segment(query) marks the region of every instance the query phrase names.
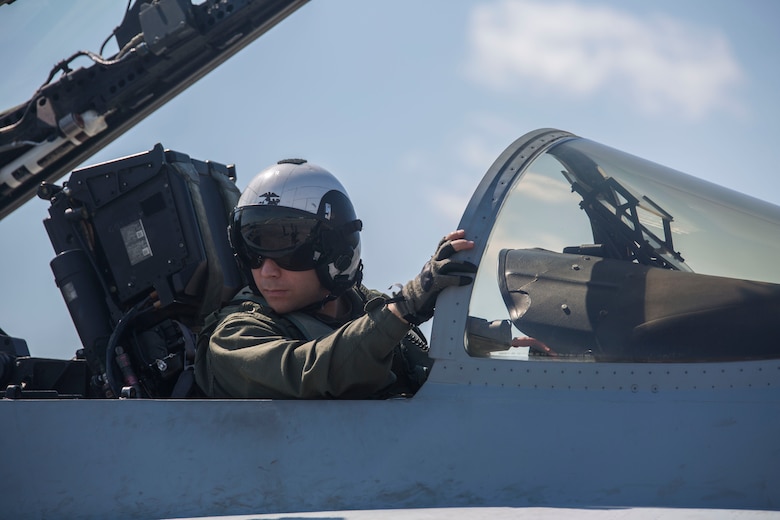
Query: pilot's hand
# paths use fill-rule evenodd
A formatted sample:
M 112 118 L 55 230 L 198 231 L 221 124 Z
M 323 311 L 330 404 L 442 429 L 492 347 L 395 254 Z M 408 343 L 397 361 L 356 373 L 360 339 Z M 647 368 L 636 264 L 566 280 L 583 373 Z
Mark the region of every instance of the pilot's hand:
M 468 250 L 474 248 L 474 242 L 465 239 L 465 231 L 459 230 L 450 233 L 441 240 L 435 253 L 425 265 L 419 275 L 407 283 L 393 301 L 391 309 L 394 313 L 406 321 L 413 324 L 418 325 L 430 319 L 433 315 L 435 303 L 439 294 L 444 288 L 452 286 L 462 286 L 472 283 L 474 277 L 468 275 L 476 272 L 478 266 L 469 262 L 457 262 L 449 258 L 458 251 Z

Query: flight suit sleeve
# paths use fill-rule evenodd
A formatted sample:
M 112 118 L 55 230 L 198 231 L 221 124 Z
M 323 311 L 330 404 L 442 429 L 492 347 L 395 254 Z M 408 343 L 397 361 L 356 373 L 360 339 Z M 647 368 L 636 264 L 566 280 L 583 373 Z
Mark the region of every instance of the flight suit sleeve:
M 205 391 L 213 397 L 261 398 L 365 398 L 378 391 L 392 381 L 391 366 L 394 347 L 408 331 L 408 325 L 392 314 L 381 299 L 374 299 L 366 305 L 366 314 L 346 324 L 327 335 L 310 341 L 296 339 L 294 332 L 261 312 L 255 304 L 244 304 L 240 310 L 227 316 L 212 333 L 205 356 L 207 379 Z

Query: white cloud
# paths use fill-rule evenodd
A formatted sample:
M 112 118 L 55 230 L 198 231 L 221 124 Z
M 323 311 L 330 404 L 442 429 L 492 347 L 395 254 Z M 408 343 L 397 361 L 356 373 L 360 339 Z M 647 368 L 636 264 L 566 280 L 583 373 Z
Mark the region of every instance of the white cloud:
M 463 165 L 476 172 L 484 173 L 495 160 L 498 155 L 490 144 L 488 139 L 484 136 L 476 133 L 471 133 L 461 138 L 456 152 Z
M 452 161 L 446 157 L 436 157 L 428 151 L 412 151 L 400 157 L 394 182 L 407 182 L 417 187 L 405 199 L 406 203 L 425 204 L 418 209 L 421 220 L 434 216 L 444 222 L 448 222 L 453 226 L 458 223 L 482 174 L 486 171 L 487 166 L 481 165 L 484 169 L 470 176 L 467 172 L 473 169 L 459 161 Z M 424 217 L 424 212 L 430 212 Z
M 741 111 L 740 102 L 733 97 L 733 89 L 743 81 L 743 74 L 725 37 L 718 32 L 666 17 L 657 16 L 644 19 L 622 10 L 571 1 L 545 2 L 537 0 L 499 0 L 479 5 L 471 13 L 469 36 L 471 48 L 467 71 L 475 81 L 497 90 L 553 89 L 557 93 L 586 97 L 598 92 L 622 96 L 646 113 L 680 113 L 691 118 L 700 118 L 715 110 Z
M 453 225 L 459 222 L 467 205 L 470 200 L 472 192 L 452 188 L 450 189 L 432 193 L 430 198 L 430 202 L 435 210 L 436 214 L 444 221 L 453 223 Z
M 567 203 L 572 201 L 571 189 L 571 185 L 563 180 L 554 179 L 545 175 L 528 171 L 522 179 L 524 192 L 530 198 L 547 203 Z

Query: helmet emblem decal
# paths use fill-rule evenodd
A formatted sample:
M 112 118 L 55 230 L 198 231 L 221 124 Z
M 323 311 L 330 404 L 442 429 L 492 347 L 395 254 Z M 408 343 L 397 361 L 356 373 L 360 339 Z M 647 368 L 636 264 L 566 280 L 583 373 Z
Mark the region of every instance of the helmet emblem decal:
M 275 193 L 268 191 L 260 196 L 264 198 L 257 203 L 260 205 L 271 205 L 275 206 L 280 204 L 280 196 Z

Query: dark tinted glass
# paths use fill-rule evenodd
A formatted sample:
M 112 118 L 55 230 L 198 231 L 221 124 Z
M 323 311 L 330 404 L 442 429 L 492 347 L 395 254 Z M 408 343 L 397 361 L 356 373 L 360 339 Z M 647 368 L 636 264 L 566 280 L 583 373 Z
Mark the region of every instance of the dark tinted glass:
M 314 243 L 325 224 L 314 215 L 301 210 L 272 206 L 249 206 L 236 210 L 233 224 L 239 232 L 240 238 L 239 252 L 251 268 L 259 268 L 267 257 L 271 259 L 283 269 L 298 271 L 311 269 L 316 266 Z

